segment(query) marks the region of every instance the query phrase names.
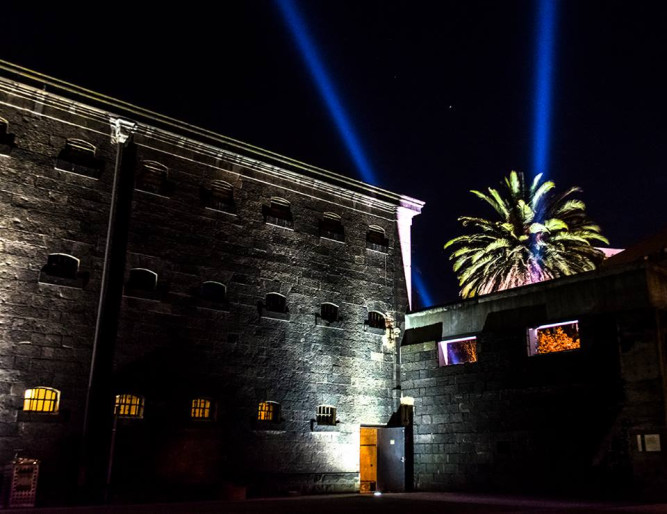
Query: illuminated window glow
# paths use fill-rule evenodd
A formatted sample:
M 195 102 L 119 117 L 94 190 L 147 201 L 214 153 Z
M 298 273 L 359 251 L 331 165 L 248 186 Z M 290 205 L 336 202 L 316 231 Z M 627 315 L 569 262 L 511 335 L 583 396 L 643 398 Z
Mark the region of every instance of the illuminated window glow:
M 440 366 L 445 366 L 477 362 L 477 342 L 476 337 L 466 337 L 451 340 L 441 341 L 438 344 L 438 357 Z
M 257 417 L 257 421 L 261 422 L 270 423 L 275 423 L 279 422 L 280 416 L 280 404 L 272 401 L 267 401 L 263 402 L 260 402 L 258 406 Z
M 213 418 L 213 413 L 212 404 L 210 400 L 203 398 L 196 398 L 192 400 L 191 411 L 191 418 L 196 419 L 205 420 L 209 420 Z
M 41 387 L 25 390 L 24 399 L 23 410 L 27 412 L 57 413 L 59 409 L 59 403 L 60 391 L 51 388 Z
M 560 352 L 565 351 L 576 350 L 581 348 L 579 333 L 578 320 L 564 322 L 544 325 L 528 329 L 528 351 L 529 355 L 533 355 Z
M 144 412 L 144 397 L 130 394 L 122 394 L 115 397 L 115 415 L 119 417 L 130 418 L 143 418 Z
M 336 424 L 336 407 L 328 405 L 318 405 L 316 412 L 316 420 L 318 425 L 335 426 Z

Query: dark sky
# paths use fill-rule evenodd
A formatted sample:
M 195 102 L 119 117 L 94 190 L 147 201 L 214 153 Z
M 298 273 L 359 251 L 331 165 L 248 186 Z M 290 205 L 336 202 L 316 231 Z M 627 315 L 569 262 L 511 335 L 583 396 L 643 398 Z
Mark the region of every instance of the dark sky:
M 484 1 L 298 0 L 298 5 L 378 177 L 380 186 L 424 200 L 427 206 L 413 224 L 413 255 L 435 304 L 456 300 L 457 284 L 442 244 L 461 232 L 456 219 L 459 215 L 491 215 L 468 191 L 497 185 L 513 168 L 532 175 L 532 104 L 533 100 L 536 1 Z M 39 10 L 20 1 L 3 6 L 3 43 L 0 58 L 336 172 L 360 178 L 275 5 L 269 0 L 239 0 L 206 7 L 191 3 L 147 13 L 118 3 L 84 11 L 59 4 Z M 553 89 L 554 97 L 549 175 L 560 189 L 580 185 L 590 216 L 600 224 L 614 247 L 626 247 L 666 225 L 667 165 L 667 2 L 569 0 L 559 2 Z

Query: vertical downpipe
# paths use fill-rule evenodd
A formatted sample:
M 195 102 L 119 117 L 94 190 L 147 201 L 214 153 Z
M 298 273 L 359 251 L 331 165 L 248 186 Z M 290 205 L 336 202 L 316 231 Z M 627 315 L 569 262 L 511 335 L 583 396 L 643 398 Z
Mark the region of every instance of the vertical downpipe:
M 132 136 L 136 128 L 136 123 L 111 118 L 111 141 L 116 147 L 116 155 L 103 262 L 96 322 L 84 415 L 79 473 L 79 489 L 85 501 L 100 501 L 107 497 L 106 477 L 110 471 L 107 463 L 112 427 L 112 400 L 111 379 L 113 367 L 114 346 L 119 318 L 127 241 L 127 232 L 130 215 L 135 155 Z

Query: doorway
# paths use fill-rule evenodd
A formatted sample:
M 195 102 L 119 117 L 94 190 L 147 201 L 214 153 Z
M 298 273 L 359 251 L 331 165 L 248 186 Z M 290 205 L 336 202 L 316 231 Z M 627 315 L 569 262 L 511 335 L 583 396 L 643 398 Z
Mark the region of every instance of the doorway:
M 377 490 L 377 428 L 361 427 L 360 430 L 360 493 L 371 493 Z
M 406 490 L 406 458 L 405 427 L 360 427 L 360 493 L 371 493 L 376 491 L 385 492 L 389 491 L 402 492 Z

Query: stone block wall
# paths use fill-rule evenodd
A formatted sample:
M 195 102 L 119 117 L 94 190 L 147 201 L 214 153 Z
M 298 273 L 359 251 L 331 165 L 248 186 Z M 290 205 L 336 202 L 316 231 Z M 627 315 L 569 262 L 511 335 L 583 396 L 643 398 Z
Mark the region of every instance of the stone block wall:
M 408 301 L 395 216 L 399 197 L 357 184 L 347 190 L 344 179 L 306 169 L 300 173 L 138 123 L 132 140 L 137 152 L 133 172 L 138 178 L 145 160 L 166 166 L 169 188 L 151 193 L 137 188 L 118 192 L 131 198 L 125 270 L 125 281 L 136 267 L 158 273 L 157 290 L 145 294 L 124 288 L 115 343 L 113 394 L 131 393 L 145 398 L 144 419 L 119 419 L 114 449 L 113 495 L 138 498 L 195 492 L 215 495 L 232 483 L 258 495 L 292 490 L 322 492 L 359 490 L 359 425 L 387 423 L 397 406 L 397 359 L 386 332 L 366 325 L 370 310 L 392 315 L 395 326 L 401 326 Z M 116 153 L 109 113 L 20 85 L 0 80 L 0 117 L 5 119 L 16 143 L 8 156 L 0 156 L 0 348 L 0 463 L 10 462 L 16 448 L 42 461 L 40 496 L 47 501 L 71 501 L 74 489 L 104 256 Z M 53 165 L 68 138 L 92 142 L 103 165 L 98 179 L 58 169 Z M 37 385 L 60 390 L 60 408 L 57 415 L 22 412 L 24 391 Z M 83 279 L 54 281 L 42 272 L 49 254 L 64 253 L 78 258 Z M 233 187 L 234 206 L 230 213 L 204 206 L 201 191 L 213 180 L 224 180 Z M 266 222 L 263 210 L 276 196 L 289 201 L 293 220 L 290 229 Z M 344 242 L 320 237 L 320 221 L 326 211 L 339 215 L 344 229 Z M 216 413 L 214 421 L 191 420 L 190 411 L 193 398 L 209 398 Z M 280 403 L 280 422 L 266 425 L 257 421 L 258 404 L 266 400 Z M 200 287 L 207 280 L 226 286 L 226 300 L 218 304 L 201 298 Z M 389 242 L 385 252 L 367 248 L 366 235 L 370 225 L 382 227 Z M 314 421 L 317 405 L 336 406 L 336 427 L 318 427 Z M 288 313 L 271 313 L 265 308 L 267 293 L 285 296 Z M 340 320 L 328 323 L 319 316 L 322 302 L 337 304 Z
M 0 93 L 0 116 L 8 122 L 8 132 L 15 135 L 15 146 L 9 155 L 0 156 L 0 355 L 0 406 L 0 463 L 7 464 L 16 455 L 41 459 L 40 489 L 46 496 L 66 498 L 73 492 L 97 308 L 100 272 L 103 265 L 104 239 L 109 208 L 110 173 L 106 173 L 98 180 L 56 169 L 54 163 L 67 138 L 85 139 L 97 145 L 98 155 L 113 163 L 113 150 L 109 143 L 108 126 L 85 121 L 79 116 L 33 101 L 17 98 L 4 91 Z M 69 254 L 80 260 L 79 270 L 90 277 L 84 289 L 78 280 L 57 283 L 41 272 L 52 253 Z M 55 415 L 22 413 L 24 390 L 39 386 L 61 390 L 59 414 Z

